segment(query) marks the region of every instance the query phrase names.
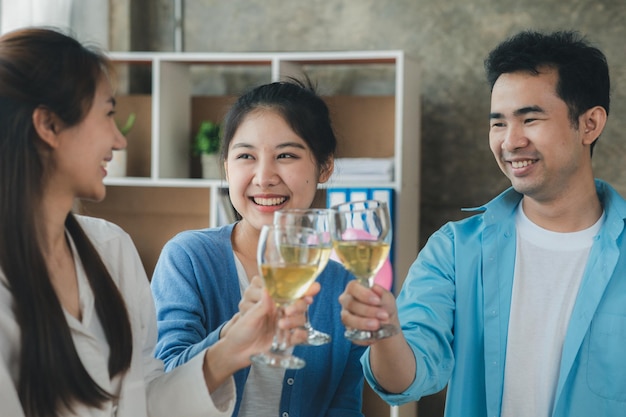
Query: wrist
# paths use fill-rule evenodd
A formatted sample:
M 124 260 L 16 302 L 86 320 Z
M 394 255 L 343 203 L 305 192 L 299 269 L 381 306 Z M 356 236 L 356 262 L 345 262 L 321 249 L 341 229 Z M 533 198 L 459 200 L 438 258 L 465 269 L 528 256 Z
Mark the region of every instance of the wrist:
M 206 383 L 210 393 L 214 392 L 222 384 L 234 373 L 248 364 L 241 355 L 236 352 L 223 340 L 219 340 L 205 352 L 205 356 L 203 366 L 203 371 Z

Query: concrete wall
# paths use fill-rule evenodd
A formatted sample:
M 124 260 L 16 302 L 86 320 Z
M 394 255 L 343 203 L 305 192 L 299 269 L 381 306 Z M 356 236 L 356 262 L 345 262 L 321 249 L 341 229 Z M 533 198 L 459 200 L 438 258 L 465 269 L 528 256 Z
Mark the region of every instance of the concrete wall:
M 606 52 L 612 73 L 612 107 L 606 131 L 596 148 L 594 159 L 597 176 L 609 180 L 626 196 L 626 176 L 623 168 L 626 151 L 624 144 L 626 101 L 626 24 L 626 3 L 622 0 L 531 0 L 524 2 L 511 0 L 324 0 L 189 0 L 183 2 L 183 50 L 188 51 L 301 51 L 402 49 L 422 63 L 422 141 L 421 242 L 446 221 L 461 218 L 460 208 L 481 204 L 508 186 L 508 181 L 500 172 L 488 148 L 488 132 L 489 90 L 484 80 L 482 63 L 485 56 L 500 40 L 522 29 L 554 30 L 559 29 L 575 29 L 581 31 Z M 111 21 L 111 49 L 157 50 L 174 51 L 175 13 L 176 0 L 111 0 L 113 17 L 116 10 L 130 10 L 132 23 Z M 126 24 L 134 28 L 129 42 Z

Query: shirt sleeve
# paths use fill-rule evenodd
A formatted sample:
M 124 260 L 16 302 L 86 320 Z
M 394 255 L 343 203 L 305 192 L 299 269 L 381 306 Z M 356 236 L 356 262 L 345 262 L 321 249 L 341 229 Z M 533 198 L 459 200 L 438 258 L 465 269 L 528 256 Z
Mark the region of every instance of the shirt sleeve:
M 188 417 L 230 417 L 234 410 L 236 395 L 234 380 L 232 376 L 214 392 L 209 394 L 202 369 L 204 355 L 197 355 L 192 360 L 168 373 L 162 374 L 151 382 L 148 388 L 148 408 L 150 417 L 168 417 L 176 415 L 184 415 Z
M 369 384 L 384 400 L 393 405 L 399 405 L 412 401 L 418 401 L 422 396 L 433 394 L 442 390 L 448 382 L 451 376 L 455 361 L 452 347 L 455 306 L 455 295 L 454 240 L 451 234 L 444 228 L 433 234 L 411 267 L 402 289 L 397 299 L 397 308 L 402 331 L 413 352 L 416 363 L 416 374 L 412 383 L 403 393 L 393 394 L 387 392 L 377 383 L 370 365 L 370 347 L 361 359 L 365 377 Z

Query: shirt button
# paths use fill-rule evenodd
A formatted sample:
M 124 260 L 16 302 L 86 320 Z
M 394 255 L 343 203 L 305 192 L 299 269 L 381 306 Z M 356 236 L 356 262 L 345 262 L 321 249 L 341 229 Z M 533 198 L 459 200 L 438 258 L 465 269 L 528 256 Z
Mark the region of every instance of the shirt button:
M 282 417 L 289 417 L 289 413 L 287 412 L 283 412 L 282 415 Z
M 294 379 L 292 378 L 288 378 L 286 382 L 287 382 L 288 385 L 293 385 L 294 383 Z

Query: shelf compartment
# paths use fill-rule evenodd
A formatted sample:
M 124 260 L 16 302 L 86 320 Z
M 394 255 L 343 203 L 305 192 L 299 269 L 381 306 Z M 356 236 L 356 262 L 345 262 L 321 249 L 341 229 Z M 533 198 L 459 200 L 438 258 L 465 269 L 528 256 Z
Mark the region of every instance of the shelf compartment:
M 79 212 L 90 216 L 104 218 L 118 225 L 131 235 L 141 257 L 146 272 L 150 278 L 156 262 L 164 244 L 175 235 L 183 230 L 205 228 L 210 226 L 210 191 L 206 188 L 199 188 L 115 186 L 108 186 L 106 198 L 100 203 L 82 202 Z

